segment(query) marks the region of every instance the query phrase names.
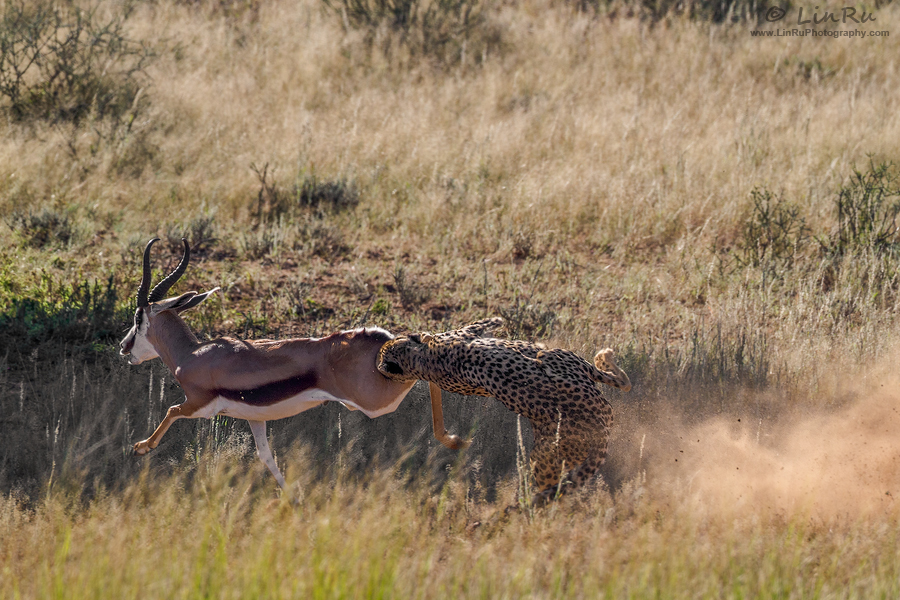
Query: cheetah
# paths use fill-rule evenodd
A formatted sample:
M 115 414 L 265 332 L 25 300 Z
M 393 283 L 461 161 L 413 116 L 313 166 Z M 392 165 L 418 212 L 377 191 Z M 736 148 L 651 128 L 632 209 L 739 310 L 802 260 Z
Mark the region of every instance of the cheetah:
M 532 424 L 534 440 L 531 462 L 537 492 L 532 501 L 537 505 L 578 488 L 594 475 L 605 461 L 613 416 L 610 404 L 601 394 L 596 384 L 601 383 L 627 391 L 631 389 L 630 379 L 615 363 L 613 351 L 607 348 L 598 352 L 592 365 L 571 351 L 560 349 L 549 349 L 539 344 L 495 338 L 493 334 L 503 325 L 503 318 L 493 318 L 475 322 L 459 329 L 437 334 L 424 333 L 401 336 L 384 344 L 379 351 L 377 367 L 384 376 L 397 381 L 424 380 L 430 383 L 435 435 L 443 444 L 455 449 L 465 444 L 456 436 L 447 434 L 443 427 L 441 407 L 441 389 L 464 395 L 493 396 L 511 410 L 527 418 Z M 565 468 L 570 469 L 561 481 Z

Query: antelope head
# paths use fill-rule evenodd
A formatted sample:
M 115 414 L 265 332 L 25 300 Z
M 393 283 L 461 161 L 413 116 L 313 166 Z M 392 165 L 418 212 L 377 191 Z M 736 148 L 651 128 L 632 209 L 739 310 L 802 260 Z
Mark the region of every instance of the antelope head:
M 158 316 L 166 311 L 171 311 L 177 314 L 198 305 L 219 289 L 218 287 L 201 294 L 191 291 L 176 297 L 163 298 L 184 273 L 188 265 L 190 257 L 190 248 L 187 240 L 183 238 L 184 252 L 182 259 L 176 268 L 150 291 L 151 274 L 150 269 L 150 253 L 152 245 L 160 239 L 155 237 L 147 245 L 143 254 L 143 271 L 142 278 L 137 294 L 137 307 L 135 312 L 133 325 L 125 337 L 120 343 L 120 354 L 128 357 L 131 364 L 136 365 L 159 356 L 158 351 L 151 340 L 154 339 L 154 322 Z

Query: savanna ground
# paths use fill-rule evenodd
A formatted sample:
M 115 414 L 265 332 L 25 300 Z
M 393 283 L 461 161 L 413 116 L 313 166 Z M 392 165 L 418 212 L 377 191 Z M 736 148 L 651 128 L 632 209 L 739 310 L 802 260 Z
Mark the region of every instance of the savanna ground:
M 894 5 L 875 5 L 876 21 L 828 28 L 888 32 L 887 38 L 751 37 L 751 29 L 777 30 L 741 3 L 725 15 L 712 4 L 515 2 L 422 4 L 412 19 L 378 13 L 377 4 L 278 0 L 102 2 L 97 5 L 4 1 L 0 38 L 0 213 L 0 597 L 895 597 L 900 595 L 900 393 L 897 309 L 900 302 L 900 177 L 900 15 Z M 465 453 L 451 453 L 432 440 L 425 389 L 417 387 L 396 413 L 371 421 L 335 406 L 269 425 L 271 439 L 300 507 L 284 499 L 255 457 L 246 424 L 226 419 L 178 422 L 148 458 L 130 454 L 182 394 L 161 363 L 128 367 L 114 348 L 129 324 L 143 246 L 155 235 L 157 276 L 177 262 L 182 235 L 191 240 L 195 259 L 175 292 L 223 288 L 188 318 L 200 336 L 313 336 L 364 324 L 403 330 L 445 330 L 488 315 L 506 317 L 510 335 L 572 349 L 587 357 L 610 345 L 635 384 L 630 394 L 608 393 L 617 415 L 609 459 L 597 484 L 542 511 L 529 507 L 523 455 L 529 445 L 529 428 L 491 399 L 447 399 L 448 426 L 476 440 Z M 796 22 L 797 4 L 782 24 Z

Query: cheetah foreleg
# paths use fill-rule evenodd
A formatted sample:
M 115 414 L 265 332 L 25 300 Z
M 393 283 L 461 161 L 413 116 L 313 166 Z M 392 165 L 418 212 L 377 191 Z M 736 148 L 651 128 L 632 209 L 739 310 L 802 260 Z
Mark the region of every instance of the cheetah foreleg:
M 467 447 L 471 442 L 463 439 L 456 435 L 450 434 L 445 430 L 443 419 L 441 388 L 436 384 L 429 382 L 429 387 L 432 407 L 433 427 L 434 435 L 438 441 L 450 449 L 457 450 Z

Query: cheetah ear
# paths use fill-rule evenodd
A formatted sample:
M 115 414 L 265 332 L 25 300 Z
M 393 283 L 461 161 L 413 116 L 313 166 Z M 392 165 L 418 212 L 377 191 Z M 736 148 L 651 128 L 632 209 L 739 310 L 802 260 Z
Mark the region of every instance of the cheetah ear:
M 427 333 L 423 333 L 421 336 L 421 342 L 424 344 L 428 344 L 432 343 L 435 339 L 433 335 Z

